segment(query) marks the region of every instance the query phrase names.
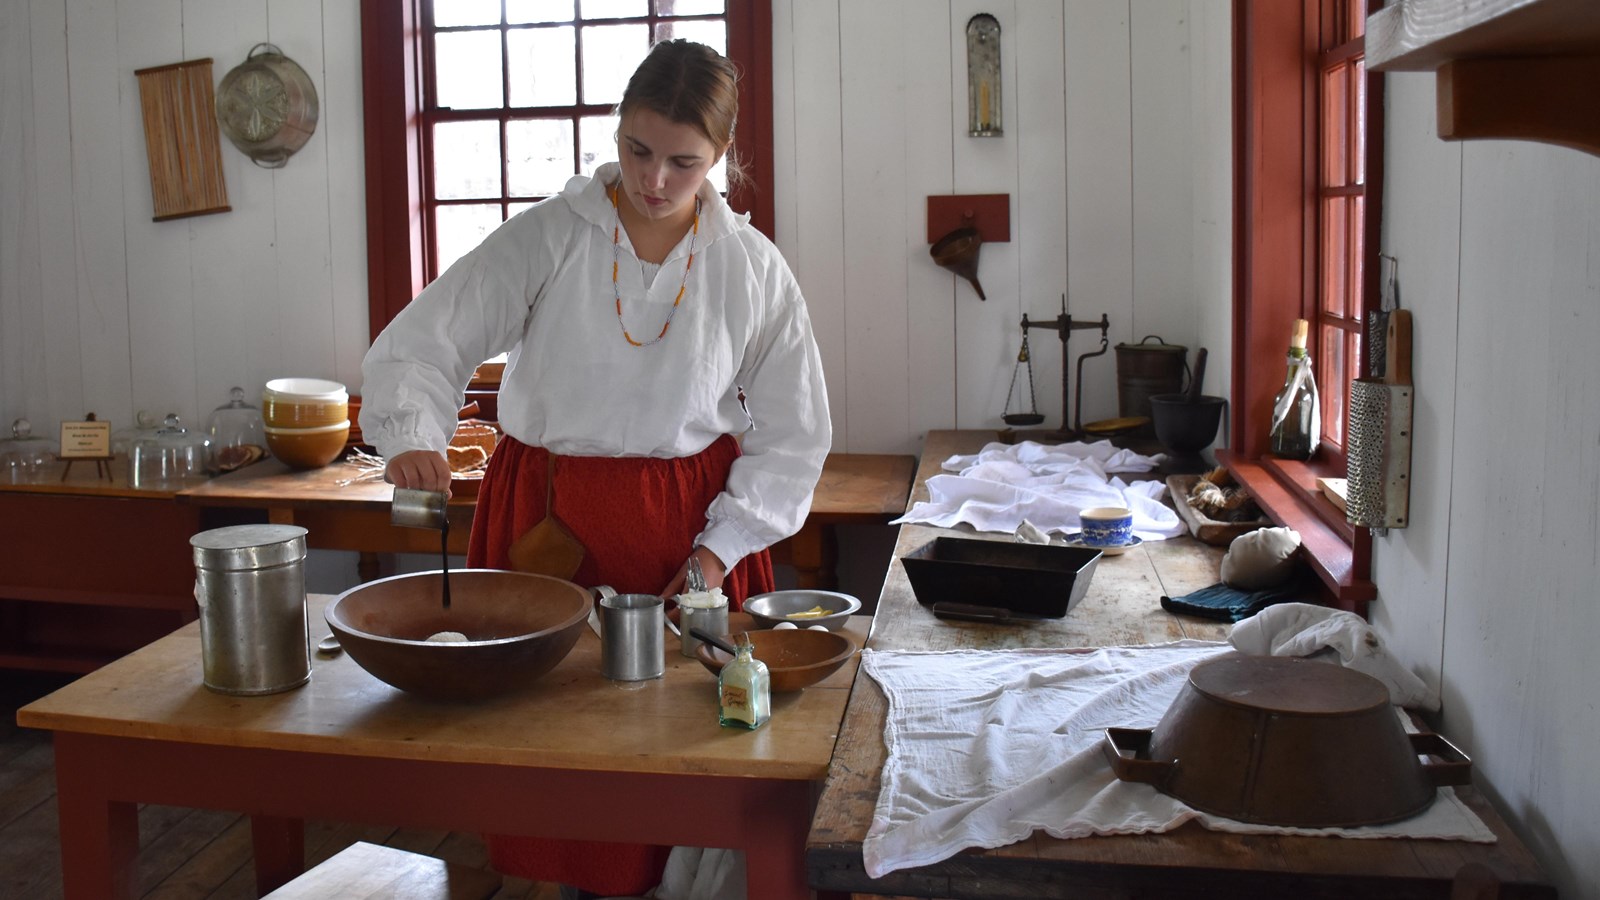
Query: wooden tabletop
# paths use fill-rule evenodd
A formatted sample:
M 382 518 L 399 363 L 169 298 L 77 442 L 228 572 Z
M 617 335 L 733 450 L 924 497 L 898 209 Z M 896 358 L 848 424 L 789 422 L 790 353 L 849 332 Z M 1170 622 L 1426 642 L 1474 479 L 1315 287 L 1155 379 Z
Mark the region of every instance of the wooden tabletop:
M 887 753 L 883 738 L 888 703 L 871 677 L 857 679 L 807 845 L 808 872 L 814 888 L 871 894 L 950 898 L 1095 896 L 1177 896 L 1223 890 L 1242 896 L 1340 896 L 1449 897 L 1449 878 L 1466 862 L 1482 862 L 1515 889 L 1502 896 L 1550 896 L 1536 862 L 1484 800 L 1469 788 L 1460 793 L 1502 838 L 1498 845 L 1442 841 L 1373 840 L 1225 834 L 1191 824 L 1167 833 L 1057 840 L 1040 833 L 1009 847 L 968 851 L 935 865 L 898 871 L 876 880 L 865 876 L 861 847 L 873 818 Z M 1224 641 L 1230 625 L 1166 613 L 1158 596 L 1181 594 L 1215 583 L 1223 550 L 1186 538 L 1147 542 L 1123 555 L 1102 558 L 1085 599 L 1066 618 L 1021 626 L 939 620 L 917 602 L 898 558 L 940 535 L 1004 539 L 1002 535 L 910 525 L 902 526 L 868 646 L 880 650 L 1041 647 L 1093 647 L 1158 643 L 1188 638 Z M 927 500 L 926 480 L 953 454 L 978 452 L 994 433 L 935 431 L 928 436 L 911 499 Z
M 19 710 L 18 724 L 55 731 L 275 750 L 332 753 L 382 759 L 429 760 L 617 772 L 748 776 L 817 781 L 825 776 L 856 664 L 854 660 L 822 683 L 797 693 L 775 694 L 770 723 L 751 733 L 718 725 L 714 676 L 694 660 L 680 655 L 670 637 L 665 678 L 637 683 L 610 682 L 600 674 L 599 641 L 587 627 L 569 657 L 523 693 L 473 704 L 434 703 L 408 696 L 375 679 L 343 653 L 329 660 L 313 654 L 311 680 L 300 688 L 256 698 L 218 694 L 203 686 L 198 621 Z M 330 596 L 311 595 L 309 611 L 311 645 L 330 633 L 322 615 Z M 858 616 L 847 629 L 860 643 L 870 620 Z

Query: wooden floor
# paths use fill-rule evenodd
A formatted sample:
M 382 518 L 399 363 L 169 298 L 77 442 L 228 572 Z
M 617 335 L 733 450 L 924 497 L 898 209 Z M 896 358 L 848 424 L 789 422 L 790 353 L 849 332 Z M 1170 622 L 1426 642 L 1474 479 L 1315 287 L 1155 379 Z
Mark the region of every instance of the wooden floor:
M 62 894 L 51 739 L 48 733 L 17 727 L 15 709 L 67 682 L 68 678 L 0 670 L 0 899 L 57 900 Z M 238 814 L 147 805 L 140 808 L 139 897 L 163 900 L 244 900 L 255 897 L 248 818 Z M 320 822 L 306 822 L 307 866 L 316 865 L 359 839 L 437 857 L 459 865 L 488 870 L 486 848 L 477 835 Z M 507 876 L 495 900 L 557 900 L 558 889 Z

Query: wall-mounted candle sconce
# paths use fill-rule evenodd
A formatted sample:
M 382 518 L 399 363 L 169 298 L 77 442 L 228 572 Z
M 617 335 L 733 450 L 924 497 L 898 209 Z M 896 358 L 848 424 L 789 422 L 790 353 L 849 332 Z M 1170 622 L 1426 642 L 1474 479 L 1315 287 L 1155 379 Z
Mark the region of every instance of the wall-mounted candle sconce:
M 966 26 L 967 47 L 969 135 L 977 137 L 998 137 L 1003 135 L 1002 120 L 1000 24 L 993 15 L 979 14 L 972 17 Z

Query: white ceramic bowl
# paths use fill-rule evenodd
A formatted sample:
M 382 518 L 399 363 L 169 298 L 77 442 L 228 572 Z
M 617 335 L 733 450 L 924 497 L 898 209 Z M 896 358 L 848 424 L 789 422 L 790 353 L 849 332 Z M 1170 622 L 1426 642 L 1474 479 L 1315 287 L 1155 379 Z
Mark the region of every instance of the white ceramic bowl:
M 348 392 L 345 385 L 335 381 L 311 378 L 282 378 L 268 381 L 262 396 L 279 398 L 286 401 L 343 402 L 348 401 Z

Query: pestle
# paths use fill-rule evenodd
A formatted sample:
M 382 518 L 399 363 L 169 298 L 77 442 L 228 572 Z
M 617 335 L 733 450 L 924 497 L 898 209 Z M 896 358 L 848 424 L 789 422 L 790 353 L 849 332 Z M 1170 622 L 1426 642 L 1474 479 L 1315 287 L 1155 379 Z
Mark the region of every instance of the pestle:
M 1197 351 L 1192 373 L 1191 382 L 1184 402 L 1192 404 L 1198 402 L 1202 393 L 1202 387 L 1208 352 L 1206 348 L 1200 347 Z

